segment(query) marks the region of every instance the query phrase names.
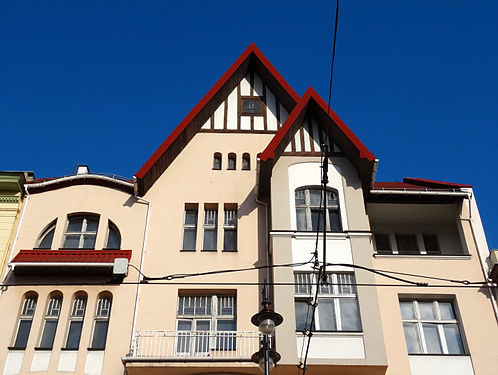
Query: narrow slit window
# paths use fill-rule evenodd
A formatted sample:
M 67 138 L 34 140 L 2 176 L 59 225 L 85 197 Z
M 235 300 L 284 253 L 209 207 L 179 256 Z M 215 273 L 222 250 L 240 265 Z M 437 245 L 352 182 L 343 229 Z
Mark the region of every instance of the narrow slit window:
M 242 162 L 242 170 L 250 170 L 250 155 L 248 153 L 244 153 L 243 155 Z
M 95 317 L 93 335 L 91 345 L 91 349 L 99 349 L 104 350 L 106 345 L 107 336 L 108 332 L 110 315 L 112 299 L 109 297 L 102 297 L 98 299 L 96 312 Z
M 213 159 L 213 170 L 221 170 L 222 166 L 222 160 L 221 153 L 215 153 Z
M 182 250 L 195 250 L 196 248 L 197 227 L 198 215 L 198 210 L 197 205 L 186 205 L 185 209 L 184 218 L 183 233 L 183 237 Z
M 20 349 L 26 348 L 32 324 L 33 317 L 35 312 L 37 301 L 37 296 L 31 296 L 24 299 L 17 327 L 16 336 L 14 342 L 14 347 Z
M 228 161 L 227 168 L 229 170 L 235 170 L 236 168 L 236 154 L 234 153 L 229 153 L 228 157 Z
M 109 249 L 120 249 L 121 245 L 121 238 L 120 233 L 117 227 L 110 221 L 109 220 L 108 226 L 108 230 L 106 248 Z
M 224 214 L 224 223 L 223 228 L 224 234 L 224 238 L 223 251 L 237 251 L 237 209 L 225 209 Z
M 87 298 L 83 296 L 79 296 L 74 300 L 69 321 L 69 324 L 65 348 L 68 349 L 73 349 L 75 350 L 79 348 L 83 324 L 86 308 Z
M 47 308 L 43 330 L 40 342 L 39 347 L 45 349 L 52 349 L 57 329 L 60 312 L 62 304 L 62 297 L 52 297 L 49 301 Z
M 212 251 L 217 251 L 217 222 L 218 210 L 215 208 L 205 208 L 204 213 L 204 227 L 203 250 Z

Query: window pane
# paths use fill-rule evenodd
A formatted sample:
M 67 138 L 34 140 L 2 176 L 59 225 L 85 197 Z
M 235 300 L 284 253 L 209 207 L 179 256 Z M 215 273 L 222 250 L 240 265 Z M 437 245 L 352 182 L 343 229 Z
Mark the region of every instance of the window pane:
M 184 224 L 189 225 L 197 225 L 197 221 L 198 211 L 196 210 L 186 210 L 185 213 L 185 219 Z
M 208 352 L 209 350 L 209 337 L 210 325 L 210 321 L 197 321 L 196 324 L 196 331 L 206 331 L 206 333 L 202 332 L 197 332 L 196 334 L 195 341 L 195 351 L 198 352 Z
M 297 190 L 295 193 L 295 204 L 298 205 L 305 205 L 305 191 L 303 190 Z
M 444 324 L 443 327 L 445 337 L 448 349 L 449 354 L 464 354 L 464 350 L 463 345 L 458 326 L 457 324 Z
M 300 331 L 307 330 L 310 328 L 312 309 L 305 301 L 295 301 L 295 306 L 296 326 L 296 330 Z M 313 325 L 312 329 L 314 330 L 315 328 Z
M 426 252 L 429 254 L 436 254 L 440 253 L 440 250 L 438 241 L 437 236 L 433 235 L 423 235 L 423 239 Z
M 196 248 L 196 228 L 184 228 L 183 246 L 182 249 L 185 250 L 195 250 Z
M 416 237 L 413 235 L 401 235 L 397 234 L 396 237 L 397 244 L 399 253 L 417 253 L 419 252 L 416 240 Z
M 327 206 L 332 206 L 337 207 L 338 205 L 338 201 L 336 193 L 331 191 L 327 190 L 326 194 L 327 196 Z
M 82 329 L 83 321 L 72 321 L 71 320 L 66 344 L 66 348 L 71 349 L 78 349 L 80 341 Z
M 243 102 L 243 113 L 250 114 L 257 114 L 261 113 L 261 103 L 259 99 L 244 99 Z
M 339 213 L 335 210 L 334 210 L 328 209 L 329 215 L 330 231 L 334 232 L 338 232 L 341 231 L 341 223 Z
M 186 353 L 190 352 L 190 334 L 192 321 L 178 321 L 178 330 L 181 331 L 187 331 L 184 333 L 179 333 L 178 335 L 176 347 L 176 351 L 179 353 Z
M 69 219 L 68 227 L 67 228 L 67 232 L 81 232 L 82 230 L 83 221 L 83 217 L 73 217 Z
M 433 302 L 418 302 L 419 309 L 420 311 L 420 315 L 421 319 L 432 320 L 436 319 Z
M 96 235 L 84 235 L 83 238 L 83 247 L 81 248 L 88 249 L 94 249 L 95 245 Z
M 80 235 L 66 235 L 65 240 L 63 247 L 66 248 L 70 249 L 75 248 L 79 248 L 79 245 Z
M 438 332 L 438 328 L 436 324 L 422 324 L 427 348 L 427 353 L 432 354 L 442 354 L 442 348 Z
M 317 309 L 318 313 L 319 329 L 322 330 L 328 330 L 333 331 L 337 330 L 336 319 L 334 305 L 334 301 L 332 298 L 322 299 L 319 299 L 319 303 Z
M 55 227 L 53 227 L 53 228 L 49 230 L 50 231 L 46 233 L 43 238 L 40 242 L 38 248 L 43 249 L 50 249 L 52 245 L 53 238 L 55 231 Z
M 321 206 L 322 193 L 321 190 L 315 189 L 309 189 L 310 206 L 314 206 L 319 207 Z
M 105 348 L 106 341 L 108 329 L 108 321 L 95 321 L 94 336 L 92 342 L 92 348 L 97 348 L 101 349 Z
M 42 348 L 52 348 L 56 332 L 58 321 L 56 320 L 46 320 L 40 344 L 41 349 Z
M 402 318 L 405 319 L 414 319 L 416 318 L 414 309 L 413 302 L 409 301 L 411 302 L 400 302 L 400 306 Z
M 320 230 L 321 232 L 323 229 L 323 216 L 321 211 L 319 210 L 311 210 L 311 218 L 312 226 L 311 230 L 314 231 Z
M 21 320 L 19 324 L 19 326 L 15 341 L 14 346 L 18 348 L 25 348 L 27 344 L 32 323 L 32 320 Z
M 441 317 L 442 320 L 452 320 L 456 319 L 454 313 L 451 302 L 440 302 L 438 303 Z
M 215 156 L 213 160 L 213 169 L 216 170 L 220 170 L 221 168 L 221 157 L 217 156 Z
M 195 315 L 209 315 L 211 312 L 211 297 L 198 296 L 193 298 L 195 298 Z
M 422 353 L 421 345 L 416 325 L 415 323 L 403 323 L 405 338 L 407 349 L 409 354 L 417 354 Z
M 216 250 L 217 248 L 217 230 L 215 229 L 204 229 L 204 238 L 203 249 L 206 250 Z
M 217 320 L 217 331 L 231 331 L 229 332 L 218 333 L 216 340 L 216 350 L 236 350 L 236 322 L 233 320 Z
M 249 170 L 250 168 L 250 158 L 248 156 L 244 156 L 242 160 L 242 170 Z
M 114 228 L 110 227 L 108 233 L 108 238 L 106 248 L 111 249 L 118 249 L 120 248 L 121 240 L 119 234 Z
M 362 330 L 360 317 L 358 305 L 356 298 L 339 298 L 340 303 L 341 327 L 342 331 L 360 331 Z
M 94 217 L 88 217 L 87 215 L 86 220 L 87 224 L 86 229 L 87 232 L 95 232 L 97 231 L 98 223 L 98 218 Z
M 231 230 L 225 229 L 224 232 L 224 247 L 223 247 L 225 251 L 233 251 L 237 250 L 237 231 L 235 230 Z
M 304 208 L 298 208 L 297 207 L 296 212 L 297 230 L 301 231 L 305 231 L 307 230 L 306 215 L 306 209 Z
M 376 249 L 378 253 L 390 253 L 392 252 L 389 238 L 389 235 L 385 234 L 375 234 L 375 239 Z
M 182 321 L 178 321 L 178 330 L 186 330 L 190 331 L 191 329 L 192 322 L 191 321 L 187 321 L 183 320 Z
M 228 162 L 228 170 L 235 170 L 236 168 L 236 159 L 232 157 L 229 157 Z

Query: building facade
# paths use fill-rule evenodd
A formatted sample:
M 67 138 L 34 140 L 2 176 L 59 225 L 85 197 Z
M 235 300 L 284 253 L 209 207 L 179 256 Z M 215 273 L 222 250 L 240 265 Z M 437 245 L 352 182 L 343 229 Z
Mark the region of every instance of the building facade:
M 1 328 L 0 365 L 4 374 L 203 374 L 259 374 L 259 369 L 250 356 L 259 350 L 261 335 L 250 319 L 260 309 L 262 285 L 269 284 L 272 307 L 284 317 L 270 344 L 282 357 L 271 373 L 350 374 L 429 374 L 490 375 L 496 373 L 497 354 L 490 343 L 498 338 L 495 286 L 487 282 L 491 262 L 471 185 L 405 178 L 402 182 L 375 182 L 378 160 L 311 87 L 300 98 L 254 44 L 250 46 L 237 60 L 151 156 L 131 180 L 93 173 L 82 165 L 74 175 L 29 182 L 15 243 L 9 249 L 9 266 L 0 300 L 0 312 L 6 323 Z

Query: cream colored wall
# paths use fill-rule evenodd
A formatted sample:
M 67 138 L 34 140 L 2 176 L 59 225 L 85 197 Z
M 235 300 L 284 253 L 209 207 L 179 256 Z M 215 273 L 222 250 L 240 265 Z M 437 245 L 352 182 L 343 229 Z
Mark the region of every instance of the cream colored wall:
M 443 288 L 403 287 L 379 287 L 378 291 L 383 329 L 385 338 L 388 362 L 387 375 L 408 374 L 410 370 L 399 305 L 399 297 L 406 297 L 434 299 L 441 298 L 449 298 L 453 300 L 459 314 L 460 324 L 463 329 L 464 341 L 471 357 L 474 370 L 476 375 L 491 375 L 496 373 L 496 364 L 498 360 L 498 352 L 492 343 L 498 342 L 498 327 L 496 323 L 487 289 L 483 288 L 459 288 L 457 284 L 452 284 Z M 375 268 L 451 279 L 477 281 L 483 280 L 483 274 L 469 221 L 463 220 L 457 223 L 461 228 L 461 234 L 464 245 L 468 250 L 470 257 L 456 258 L 413 256 L 415 257 L 375 257 L 373 263 Z M 393 284 L 392 280 L 376 276 L 376 282 Z M 442 283 L 437 281 L 424 280 L 436 285 Z M 463 213 L 455 218 L 461 217 L 465 218 L 465 204 Z
M 144 273 L 149 276 L 160 276 L 175 273 L 187 273 L 248 267 L 265 264 L 265 242 L 264 209 L 255 202 L 254 189 L 256 178 L 256 155 L 264 148 L 271 138 L 270 134 L 238 134 L 198 133 L 178 156 L 147 193 L 145 198 L 152 202 L 149 235 L 144 267 Z M 137 329 L 176 329 L 176 315 L 179 290 L 196 290 L 200 293 L 213 293 L 230 290 L 237 294 L 237 330 L 246 331 L 258 330 L 250 322 L 251 316 L 259 310 L 260 286 L 156 285 L 151 283 L 142 286 L 137 323 Z M 218 203 L 218 252 L 201 252 L 202 240 L 203 207 L 204 203 Z M 238 207 L 238 252 L 222 252 L 223 234 L 223 203 L 235 203 Z M 198 203 L 197 252 L 181 252 L 185 203 Z M 263 280 L 265 274 L 252 271 L 246 272 L 181 279 L 180 282 L 257 282 Z M 227 170 L 227 155 L 232 152 L 238 156 L 236 170 Z M 250 171 L 241 170 L 242 153 L 249 153 L 251 158 L 251 167 Z M 222 153 L 222 170 L 212 170 L 214 152 Z
M 292 263 L 292 234 L 280 233 L 277 231 L 290 231 L 291 225 L 290 215 L 296 215 L 290 207 L 289 174 L 289 166 L 300 163 L 320 160 L 315 157 L 294 157 L 286 156 L 280 158 L 273 169 L 271 186 L 272 220 L 271 246 L 274 264 Z M 358 298 L 363 329 L 363 335 L 366 359 L 311 359 L 307 362 L 312 366 L 318 366 L 315 371 L 327 371 L 321 365 L 333 365 L 341 374 L 350 371 L 345 368 L 339 369 L 341 365 L 352 365 L 358 370 L 372 366 L 382 369 L 386 364 L 386 360 L 383 336 L 381 329 L 377 294 L 374 288 L 358 287 Z M 344 192 L 344 205 L 342 213 L 347 215 L 348 228 L 350 232 L 347 236 L 351 245 L 351 251 L 354 263 L 368 267 L 372 265 L 372 260 L 370 250 L 370 234 L 361 232 L 370 230 L 365 212 L 362 189 L 357 173 L 349 162 L 344 158 L 331 158 L 332 165 L 338 166 L 342 176 L 342 188 Z M 300 355 L 297 351 L 296 344 L 294 301 L 294 293 L 293 286 L 284 285 L 275 287 L 275 309 L 285 317 L 282 325 L 277 328 L 277 350 L 282 356 L 281 365 L 297 363 Z M 293 270 L 289 268 L 278 268 L 274 270 L 275 282 L 293 283 Z M 355 271 L 355 278 L 358 283 L 374 283 L 374 278 L 371 273 L 360 271 Z M 329 248 L 328 253 L 333 252 L 333 248 Z M 378 370 L 367 370 L 374 372 Z
M 20 192 L 14 193 L 9 192 L 8 194 L 0 193 L 0 195 L 7 197 L 12 198 L 12 202 L 8 199 L 2 200 L 0 196 L 0 275 L 3 274 L 8 254 L 17 226 L 19 216 L 20 208 L 22 205 L 23 200 Z
M 85 285 L 90 279 L 78 277 L 64 279 L 61 284 L 70 281 L 82 284 L 71 286 L 39 286 L 44 283 L 58 283 L 58 277 L 27 277 L 23 278 L 9 277 L 7 282 L 16 284 L 23 281 L 31 286 L 10 286 L 4 290 L 0 298 L 0 315 L 4 321 L 0 328 L 0 336 L 2 340 L 0 347 L 0 368 L 4 367 L 8 346 L 13 343 L 20 306 L 27 291 L 36 291 L 38 295 L 38 302 L 24 359 L 21 374 L 29 373 L 34 350 L 38 344 L 43 326 L 44 312 L 50 292 L 57 290 L 63 293 L 63 304 L 51 359 L 49 371 L 40 373 L 52 374 L 56 372 L 61 350 L 66 337 L 70 306 L 75 292 L 82 290 L 88 293 L 88 300 L 77 363 L 76 374 L 83 374 L 87 350 L 90 343 L 97 297 L 100 292 L 109 291 L 113 296 L 109 329 L 104 361 L 103 374 L 123 374 L 123 367 L 120 358 L 128 352 L 129 348 L 136 289 L 136 285 L 104 285 L 93 286 Z M 36 246 L 39 235 L 50 222 L 57 218 L 57 224 L 52 249 L 61 248 L 68 214 L 77 213 L 92 213 L 101 214 L 97 236 L 96 249 L 102 249 L 105 245 L 108 218 L 120 229 L 122 240 L 121 249 L 132 249 L 131 263 L 139 267 L 145 223 L 146 205 L 138 202 L 129 194 L 118 190 L 99 186 L 79 185 L 36 194 L 31 194 L 25 212 L 14 251 L 13 257 L 22 249 L 27 250 L 32 249 Z M 129 275 L 124 281 L 138 281 L 138 275 L 136 271 L 130 268 Z

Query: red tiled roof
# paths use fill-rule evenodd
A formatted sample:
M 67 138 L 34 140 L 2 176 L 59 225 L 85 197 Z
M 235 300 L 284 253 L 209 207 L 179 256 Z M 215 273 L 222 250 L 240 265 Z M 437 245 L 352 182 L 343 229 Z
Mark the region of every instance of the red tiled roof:
M 372 190 L 406 190 L 427 191 L 448 190 L 452 191 L 456 189 L 473 187 L 470 185 L 453 183 L 431 180 L 415 178 L 403 178 L 403 182 L 375 182 Z
M 132 252 L 131 250 L 22 250 L 12 259 L 11 263 L 31 263 L 35 262 L 48 263 L 113 263 L 115 258 L 126 258 L 130 261 Z

